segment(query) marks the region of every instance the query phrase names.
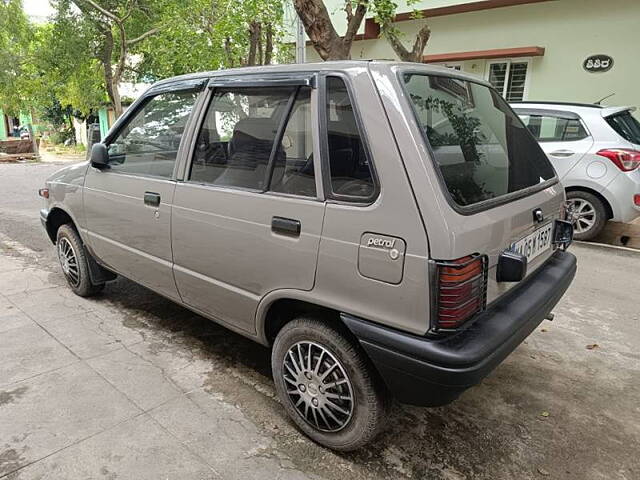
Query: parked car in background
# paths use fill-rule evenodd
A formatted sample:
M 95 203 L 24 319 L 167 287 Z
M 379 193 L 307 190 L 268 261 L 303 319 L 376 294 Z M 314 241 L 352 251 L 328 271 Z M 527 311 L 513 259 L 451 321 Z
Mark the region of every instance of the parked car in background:
M 631 222 L 640 215 L 640 124 L 632 114 L 636 107 L 604 107 L 599 105 L 550 102 L 521 102 L 510 104 L 540 144 L 556 170 L 560 179 L 566 190 L 568 202 L 574 216 L 574 234 L 576 239 L 585 240 L 591 239 L 598 235 L 608 220 L 623 222 Z
M 40 195 L 47 199 L 41 217 L 71 289 L 82 297 L 97 293 L 119 273 L 270 348 L 275 388 L 285 410 L 303 432 L 320 444 L 338 450 L 353 450 L 372 440 L 387 418 L 389 393 L 402 402 L 424 406 L 446 405 L 491 372 L 540 324 L 567 289 L 576 271 L 576 258 L 565 250 L 571 240 L 572 225 L 565 220 L 565 193 L 548 159 L 522 122 L 492 86 L 464 73 L 411 63 L 348 61 L 225 70 L 168 79 L 154 85 L 118 120 L 103 142 L 93 145 L 90 162 L 68 167 L 50 177 Z

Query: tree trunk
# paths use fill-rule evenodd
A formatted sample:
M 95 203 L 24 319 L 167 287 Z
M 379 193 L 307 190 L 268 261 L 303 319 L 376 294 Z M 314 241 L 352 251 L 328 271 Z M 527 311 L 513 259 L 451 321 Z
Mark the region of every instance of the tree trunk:
M 121 100 L 118 88 L 118 83 L 114 77 L 111 62 L 114 43 L 113 37 L 111 29 L 107 26 L 101 30 L 104 36 L 104 42 L 101 53 L 100 58 L 103 68 L 105 85 L 109 99 L 114 110 L 115 116 L 117 119 L 122 113 L 122 107 Z
M 247 65 L 251 66 L 256 64 L 256 60 L 258 47 L 260 36 L 261 27 L 260 22 L 252 21 L 249 26 L 249 51 L 247 61 Z
M 270 22 L 266 25 L 265 40 L 265 50 L 264 65 L 270 65 L 272 61 L 273 49 L 273 26 Z
M 232 50 L 230 37 L 226 37 L 224 44 L 224 48 L 227 59 L 227 64 L 229 68 L 233 68 L 235 65 Z
M 347 14 L 347 30 L 343 38 L 338 35 L 333 25 L 329 14 L 322 0 L 294 0 L 294 7 L 305 28 L 306 33 L 315 49 L 323 60 L 333 60 L 350 59 L 350 51 L 353 40 L 363 20 L 368 7 L 368 0 L 359 0 L 355 12 L 352 11 L 351 3 L 345 5 L 345 10 Z
M 431 32 L 428 26 L 424 25 L 417 34 L 412 50 L 410 51 L 403 45 L 396 30 L 390 28 L 386 30 L 383 27 L 383 34 L 387 39 L 396 54 L 401 60 L 409 62 L 422 62 L 423 53 L 429 40 Z

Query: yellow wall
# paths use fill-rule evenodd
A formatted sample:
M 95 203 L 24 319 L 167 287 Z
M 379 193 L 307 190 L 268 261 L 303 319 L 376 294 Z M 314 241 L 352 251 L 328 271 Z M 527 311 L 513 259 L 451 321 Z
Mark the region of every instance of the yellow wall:
M 616 105 L 640 105 L 640 52 L 640 0 L 558 0 L 549 2 L 501 8 L 432 18 L 427 20 L 433 34 L 425 54 L 431 54 L 529 46 L 546 47 L 545 56 L 534 58 L 530 68 L 528 99 L 580 102 L 593 102 L 611 93 L 617 93 L 605 104 Z M 396 58 L 385 39 L 353 42 L 352 58 Z M 614 68 L 606 73 L 587 73 L 582 66 L 583 61 L 591 54 L 607 54 L 614 58 Z M 406 35 L 406 43 L 410 41 L 422 24 L 421 21 L 405 21 L 396 24 Z M 484 76 L 486 63 L 482 60 L 464 62 L 464 70 Z M 313 49 L 309 47 L 308 62 L 318 58 Z M 335 16 L 343 16 L 344 12 L 336 11 Z M 424 6 L 431 6 L 429 2 L 423 2 Z

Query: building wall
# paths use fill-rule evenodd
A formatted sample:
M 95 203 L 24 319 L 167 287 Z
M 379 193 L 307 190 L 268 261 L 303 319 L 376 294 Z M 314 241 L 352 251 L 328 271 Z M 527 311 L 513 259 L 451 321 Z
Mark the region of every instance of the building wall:
M 8 134 L 6 130 L 6 119 L 4 113 L 2 109 L 0 109 L 0 141 L 8 139 L 7 138 Z
M 432 32 L 425 54 L 434 54 L 530 46 L 540 46 L 546 49 L 544 57 L 534 57 L 531 63 L 527 99 L 534 100 L 593 102 L 612 93 L 617 94 L 604 103 L 612 105 L 640 105 L 640 95 L 637 80 L 640 76 L 640 63 L 637 51 L 640 41 L 640 0 L 556 0 L 552 1 L 436 17 L 427 20 Z M 384 39 L 354 41 L 351 58 L 393 59 L 397 57 Z M 606 54 L 614 57 L 614 67 L 607 73 L 588 73 L 582 68 L 583 61 L 591 54 Z M 406 43 L 411 42 L 423 21 L 404 21 L 396 24 L 406 35 Z M 486 63 L 483 59 L 464 62 L 463 70 L 485 76 Z M 431 2 L 421 2 L 430 9 L 441 4 L 464 3 L 441 0 L 436 5 Z M 319 59 L 312 47 L 308 47 L 308 61 Z M 338 10 L 333 14 L 337 17 L 344 17 L 344 12 Z

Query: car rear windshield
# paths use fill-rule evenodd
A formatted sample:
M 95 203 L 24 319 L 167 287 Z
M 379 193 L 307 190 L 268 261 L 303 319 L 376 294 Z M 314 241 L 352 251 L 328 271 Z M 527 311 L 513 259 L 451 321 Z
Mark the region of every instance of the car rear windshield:
M 495 90 L 480 84 L 453 77 L 408 73 L 403 75 L 404 84 L 419 123 L 431 147 L 449 193 L 457 204 L 464 207 L 496 198 L 542 184 L 554 177 L 556 173 L 538 144 L 520 120 Z
M 606 118 L 607 123 L 620 135 L 625 139 L 635 144 L 640 144 L 640 122 L 633 117 L 629 111 L 624 112 L 607 117 Z

